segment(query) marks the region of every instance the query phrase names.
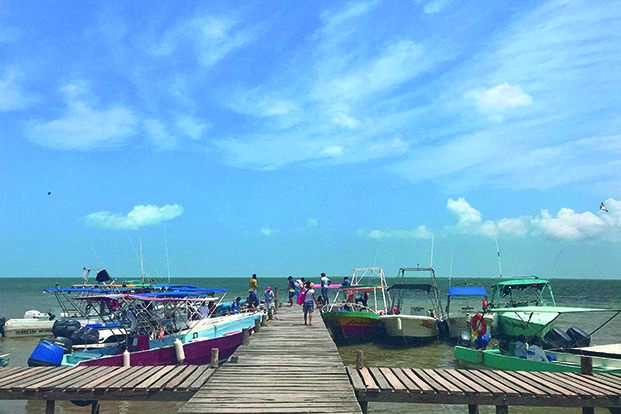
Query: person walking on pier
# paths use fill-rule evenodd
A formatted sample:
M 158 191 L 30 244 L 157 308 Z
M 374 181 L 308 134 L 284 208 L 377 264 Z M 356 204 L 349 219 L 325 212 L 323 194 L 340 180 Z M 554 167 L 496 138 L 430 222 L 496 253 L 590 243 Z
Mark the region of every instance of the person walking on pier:
M 249 285 L 249 290 L 256 291 L 258 290 L 257 278 L 257 274 L 253 274 L 250 280 Z
M 275 296 L 273 291 L 272 291 L 270 286 L 267 286 L 267 287 L 264 293 L 264 309 L 267 313 L 269 309 L 269 308 L 274 306 L 274 300 Z
M 303 303 L 304 321 L 304 325 L 312 325 L 312 315 L 316 301 L 314 293 L 316 292 L 312 288 L 311 281 L 307 281 L 306 286 L 305 299 Z M 306 322 L 308 318 L 308 323 Z
M 287 290 L 289 297 L 289 299 L 290 307 L 294 306 L 293 305 L 293 299 L 295 295 L 296 287 L 296 285 L 294 281 L 292 276 L 288 276 L 288 285 Z
M 327 302 L 328 294 L 328 287 L 331 283 L 331 280 L 327 277 L 325 273 L 321 273 L 321 295 Z

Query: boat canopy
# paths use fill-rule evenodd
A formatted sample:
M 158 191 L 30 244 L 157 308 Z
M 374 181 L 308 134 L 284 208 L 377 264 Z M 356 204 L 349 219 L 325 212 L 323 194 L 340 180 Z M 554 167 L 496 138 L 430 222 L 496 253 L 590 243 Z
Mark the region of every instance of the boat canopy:
M 420 290 L 425 291 L 429 293 L 429 292 L 437 290 L 437 288 L 430 284 L 395 284 L 388 289 L 389 291 L 400 290 L 406 291 L 407 290 Z
M 148 296 L 145 294 L 141 295 L 123 294 L 109 294 L 107 295 L 101 295 L 85 297 L 80 297 L 74 298 L 80 300 L 85 300 L 89 302 L 93 302 L 113 300 L 117 300 L 119 299 L 124 300 L 131 299 L 135 300 L 156 301 L 191 301 L 204 302 L 217 301 L 221 298 L 215 297 L 197 297 L 199 298 L 191 297 L 187 297 L 171 296 L 166 297 Z
M 549 281 L 538 278 L 534 276 L 529 276 L 531 277 L 527 277 L 516 279 L 512 279 L 500 281 L 492 285 L 492 288 L 510 287 L 514 289 L 522 288 L 537 287 L 541 287 L 547 285 L 549 285 Z
M 349 285 L 351 286 L 346 286 L 339 288 L 343 291 L 363 291 L 367 292 L 377 290 L 375 289 L 380 289 L 384 288 L 383 286 L 379 285 Z
M 486 288 L 480 287 L 453 287 L 449 289 L 448 295 L 449 297 L 454 296 L 487 296 Z
M 621 312 L 621 309 L 610 309 L 592 308 L 570 307 L 544 306 L 526 306 L 524 307 L 515 307 L 491 309 L 487 309 L 486 312 L 493 313 L 555 313 L 559 314 L 574 313 L 584 313 L 595 312 L 600 313 L 607 312 L 612 313 L 617 312 Z

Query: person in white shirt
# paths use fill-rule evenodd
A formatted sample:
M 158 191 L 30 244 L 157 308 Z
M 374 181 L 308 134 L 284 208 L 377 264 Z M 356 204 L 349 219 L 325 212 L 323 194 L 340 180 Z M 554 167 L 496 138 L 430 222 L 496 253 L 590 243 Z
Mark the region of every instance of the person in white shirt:
M 331 283 L 331 280 L 327 277 L 325 273 L 321 273 L 321 293 L 323 298 L 327 301 L 328 301 L 328 287 Z
M 544 351 L 541 347 L 542 345 L 540 337 L 535 337 L 530 340 L 531 343 L 527 351 L 528 355 L 527 359 L 530 360 L 536 361 L 549 362 Z
M 515 345 L 515 353 L 514 355 L 519 358 L 527 359 L 528 357 L 526 342 L 526 339 L 524 335 L 519 335 Z
M 315 291 L 311 287 L 310 281 L 306 282 L 306 286 L 305 299 L 303 303 L 304 320 L 304 324 L 307 325 L 307 318 L 308 320 L 308 325 L 312 325 L 312 314 L 314 310 L 314 304 L 316 303 L 315 294 L 314 296 Z

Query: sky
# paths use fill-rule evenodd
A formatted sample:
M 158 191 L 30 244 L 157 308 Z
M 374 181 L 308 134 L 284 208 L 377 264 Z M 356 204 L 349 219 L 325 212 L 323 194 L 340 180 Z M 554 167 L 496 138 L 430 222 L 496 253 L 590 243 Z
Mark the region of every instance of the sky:
M 535 275 L 545 278 L 621 278 L 621 1 L 526 1 L 464 2 L 453 0 L 377 1 L 228 1 L 182 2 L 124 1 L 6 1 L 0 2 L 0 277 L 81 277 L 83 267 L 106 268 L 113 277 L 140 277 L 141 267 L 152 277 L 266 277 L 351 275 L 354 268 L 381 266 L 387 276 L 396 276 L 399 268 L 432 265 L 439 277 L 485 277 Z

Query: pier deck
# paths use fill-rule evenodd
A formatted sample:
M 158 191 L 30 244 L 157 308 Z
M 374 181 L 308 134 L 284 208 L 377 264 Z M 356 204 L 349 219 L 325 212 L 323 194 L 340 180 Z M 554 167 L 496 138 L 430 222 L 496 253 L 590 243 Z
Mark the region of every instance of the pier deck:
M 309 413 L 313 412 L 348 413 L 362 413 L 336 346 L 325 327 L 318 311 L 314 312 L 313 326 L 304 326 L 301 308 L 297 306 L 293 308 L 284 307 L 279 309 L 275 319 L 252 335 L 249 345 L 238 348 L 234 355 L 237 359 L 237 363 L 229 362 L 220 367 L 214 375 L 179 411 L 184 414 L 203 413 Z

